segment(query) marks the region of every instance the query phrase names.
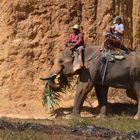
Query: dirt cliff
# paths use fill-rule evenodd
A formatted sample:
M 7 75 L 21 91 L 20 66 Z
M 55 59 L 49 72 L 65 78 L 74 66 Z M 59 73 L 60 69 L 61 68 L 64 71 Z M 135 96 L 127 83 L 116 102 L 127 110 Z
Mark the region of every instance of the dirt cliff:
M 82 32 L 84 33 L 86 45 L 101 44 L 103 36 L 103 32 L 111 25 L 113 18 L 117 15 L 121 15 L 124 17 L 124 21 L 126 32 L 124 41 L 126 45 L 132 48 L 139 49 L 140 39 L 140 4 L 138 0 L 69 0 L 15 0 L 11 1 L 7 0 L 1 0 L 0 3 L 0 114 L 5 115 L 13 114 L 14 115 L 19 114 L 22 116 L 28 116 L 32 117 L 37 116 L 47 116 L 46 112 L 42 105 L 42 96 L 44 83 L 39 80 L 39 77 L 44 74 L 44 76 L 47 69 L 51 64 L 54 58 L 64 47 L 64 43 L 68 36 L 71 31 L 71 27 L 76 23 L 80 24 Z

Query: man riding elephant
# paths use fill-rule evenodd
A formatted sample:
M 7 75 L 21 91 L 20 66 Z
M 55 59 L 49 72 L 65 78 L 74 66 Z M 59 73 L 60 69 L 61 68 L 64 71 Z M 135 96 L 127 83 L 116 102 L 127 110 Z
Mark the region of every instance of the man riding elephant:
M 75 71 L 82 68 L 84 66 L 82 58 L 82 56 L 84 48 L 84 39 L 83 35 L 80 31 L 80 26 L 76 24 L 77 25 L 74 25 L 73 29 L 73 33 L 71 33 L 68 40 L 66 44 L 66 47 L 69 47 L 72 51 L 76 52 L 77 58 L 75 55 L 75 64 L 74 62 L 73 67 L 74 71 Z
M 66 48 L 63 50 L 67 53 L 65 54 L 69 54 L 71 58 L 72 63 L 72 67 L 69 68 L 70 71 L 72 69 L 73 72 L 77 72 L 76 71 L 83 68 L 84 67 L 83 60 L 83 51 L 85 47 L 84 46 L 84 39 L 83 35 L 80 31 L 80 26 L 76 24 L 77 25 L 74 25 L 73 29 L 73 33 L 71 33 L 68 39 L 68 40 L 65 45 L 66 45 Z M 62 58 L 61 54 L 59 54 L 54 61 L 55 65 L 53 65 L 49 73 L 54 76 L 58 74 L 58 73 L 61 69 L 60 63 L 62 62 Z M 68 63 L 67 57 L 66 56 L 65 62 Z M 63 55 L 63 59 L 65 58 Z
M 115 24 L 111 26 L 110 31 L 111 32 L 107 32 L 105 35 L 105 40 L 103 44 L 103 48 L 108 48 L 108 46 L 111 46 L 122 49 L 123 50 L 127 53 L 131 52 L 129 50 L 129 49 L 124 46 L 122 41 L 124 33 L 124 27 L 123 20 L 121 16 L 116 16 L 116 19 L 115 17 L 113 24 Z

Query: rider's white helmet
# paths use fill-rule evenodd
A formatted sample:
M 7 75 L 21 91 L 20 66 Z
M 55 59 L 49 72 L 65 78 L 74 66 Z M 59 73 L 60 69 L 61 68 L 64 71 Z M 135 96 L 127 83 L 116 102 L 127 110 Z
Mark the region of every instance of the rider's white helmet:
M 80 30 L 80 26 L 77 24 L 76 23 L 73 27 L 73 29 L 75 29 Z
M 116 16 L 114 19 L 113 24 L 114 22 L 114 25 L 119 18 L 122 22 L 123 20 L 123 16 Z

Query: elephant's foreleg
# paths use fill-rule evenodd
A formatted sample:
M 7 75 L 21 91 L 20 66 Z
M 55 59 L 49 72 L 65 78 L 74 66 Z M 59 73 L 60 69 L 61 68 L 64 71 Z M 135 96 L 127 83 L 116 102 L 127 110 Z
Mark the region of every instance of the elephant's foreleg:
M 79 116 L 82 109 L 82 106 L 87 95 L 91 90 L 93 86 L 93 84 L 91 80 L 86 81 L 88 82 L 79 82 L 77 86 L 75 99 L 74 99 L 73 114 L 71 115 L 75 116 Z
M 107 112 L 107 95 L 109 87 L 105 86 L 101 86 L 97 85 L 95 87 L 96 95 L 98 100 L 99 106 L 100 111 L 99 116 L 105 116 Z

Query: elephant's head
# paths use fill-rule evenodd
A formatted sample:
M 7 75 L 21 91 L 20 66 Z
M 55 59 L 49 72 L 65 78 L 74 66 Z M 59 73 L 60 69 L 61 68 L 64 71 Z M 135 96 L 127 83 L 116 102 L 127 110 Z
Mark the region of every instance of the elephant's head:
M 73 60 L 72 51 L 70 49 L 66 49 L 55 59 L 54 64 L 51 69 L 47 72 L 47 74 L 45 78 L 41 78 L 41 80 L 47 80 L 49 85 L 51 85 L 49 86 L 55 89 L 58 89 L 64 86 L 65 85 L 66 85 L 67 80 L 67 76 L 73 75 L 74 74 L 73 67 Z M 55 80 L 58 75 L 60 75 L 60 76 L 57 83 L 56 84 L 56 80 Z

